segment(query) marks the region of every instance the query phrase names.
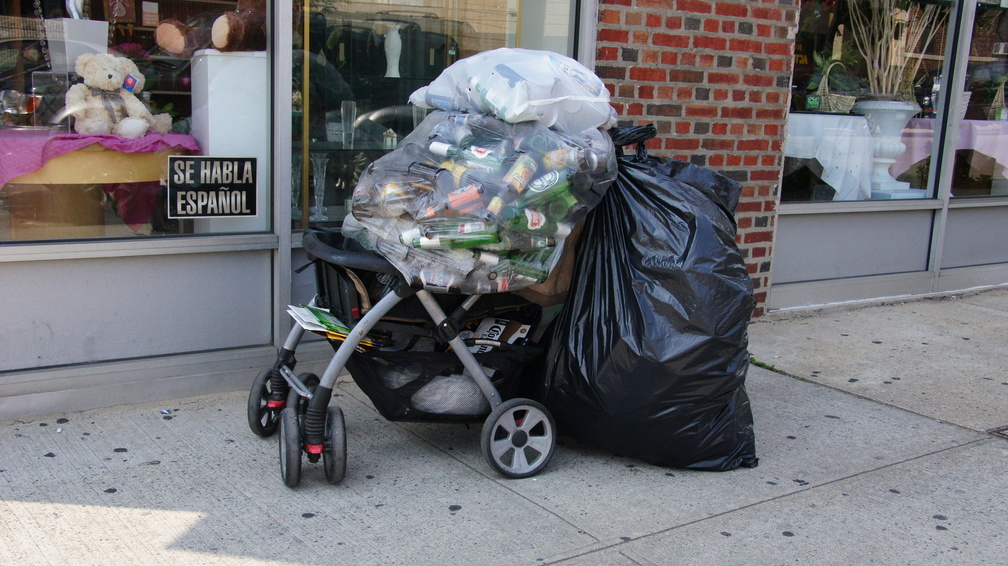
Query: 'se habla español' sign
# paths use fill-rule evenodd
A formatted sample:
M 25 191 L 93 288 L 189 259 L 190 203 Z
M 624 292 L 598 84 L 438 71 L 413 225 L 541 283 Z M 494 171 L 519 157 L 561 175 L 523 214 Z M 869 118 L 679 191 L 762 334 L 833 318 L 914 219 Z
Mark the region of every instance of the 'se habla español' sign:
M 168 217 L 174 219 L 236 217 L 257 216 L 257 159 L 252 157 L 243 158 L 207 156 L 170 156 L 167 195 Z

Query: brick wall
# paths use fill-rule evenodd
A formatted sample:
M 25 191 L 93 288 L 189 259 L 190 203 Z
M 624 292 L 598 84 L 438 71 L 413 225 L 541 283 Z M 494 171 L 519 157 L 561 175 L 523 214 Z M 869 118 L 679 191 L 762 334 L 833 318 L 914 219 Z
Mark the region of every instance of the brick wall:
M 655 124 L 659 135 L 647 144 L 650 153 L 692 162 L 716 170 L 741 183 L 744 189 L 737 213 L 738 241 L 753 280 L 757 304 L 756 316 L 763 314 L 770 280 L 772 252 L 781 175 L 786 116 L 788 107 L 798 0 L 599 0 L 597 47 L 595 71 L 608 86 L 622 125 Z

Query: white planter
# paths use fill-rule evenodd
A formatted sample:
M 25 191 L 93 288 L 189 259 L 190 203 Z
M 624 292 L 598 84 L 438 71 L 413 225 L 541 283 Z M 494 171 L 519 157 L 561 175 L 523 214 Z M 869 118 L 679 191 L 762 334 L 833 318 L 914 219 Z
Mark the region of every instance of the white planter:
M 909 183 L 897 181 L 889 172 L 889 168 L 907 148 L 902 142 L 902 132 L 909 120 L 920 111 L 920 106 L 904 101 L 857 101 L 853 109 L 854 113 L 862 115 L 866 118 L 873 140 L 873 158 L 871 178 L 873 199 L 917 198 L 924 198 L 926 192 L 921 189 L 910 189 Z

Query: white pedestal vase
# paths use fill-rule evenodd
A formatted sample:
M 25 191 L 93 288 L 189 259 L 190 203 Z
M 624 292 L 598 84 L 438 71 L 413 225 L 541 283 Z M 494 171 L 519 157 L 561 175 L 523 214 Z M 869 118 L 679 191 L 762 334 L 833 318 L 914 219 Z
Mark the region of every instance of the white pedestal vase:
M 911 189 L 909 183 L 897 181 L 889 172 L 889 168 L 906 149 L 902 141 L 902 133 L 908 122 L 921 109 L 918 105 L 903 101 L 870 100 L 856 102 L 852 111 L 865 117 L 872 136 L 874 153 L 871 177 L 871 199 L 897 199 L 924 198 L 926 191 L 922 189 Z
M 386 55 L 387 65 L 385 77 L 390 78 L 400 78 L 399 65 L 402 48 L 402 40 L 399 32 L 400 24 L 389 24 L 384 38 L 384 50 Z

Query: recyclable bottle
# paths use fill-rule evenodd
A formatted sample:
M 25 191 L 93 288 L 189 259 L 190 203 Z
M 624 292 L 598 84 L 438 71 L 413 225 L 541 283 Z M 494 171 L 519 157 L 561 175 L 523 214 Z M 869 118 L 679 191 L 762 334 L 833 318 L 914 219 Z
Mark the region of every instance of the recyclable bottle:
M 422 221 L 440 216 L 455 216 L 474 215 L 486 207 L 486 191 L 482 182 L 476 180 L 474 176 L 466 171 L 459 172 L 448 168 L 431 166 L 420 161 L 411 165 L 409 171 L 432 181 L 434 188 L 414 213 L 416 220 Z
M 572 225 L 562 222 L 558 222 L 544 213 L 530 208 L 522 209 L 513 208 L 505 215 L 506 227 L 511 230 L 530 233 L 535 235 L 559 238 L 564 238 L 572 231 Z
M 475 137 L 470 137 L 455 145 L 439 141 L 434 141 L 429 144 L 428 150 L 436 156 L 443 157 L 465 166 L 480 169 L 495 174 L 499 173 L 502 168 L 506 155 L 502 148 L 486 147 L 476 144 Z
M 495 244 L 484 244 L 480 246 L 480 250 L 488 250 L 502 253 L 511 252 L 538 251 L 556 246 L 556 239 L 551 237 L 507 230 L 501 230 L 499 233 L 499 242 Z
M 572 183 L 570 175 L 565 172 L 554 170 L 532 181 L 523 195 L 512 205 L 516 209 L 526 209 L 530 208 L 543 211 L 551 218 L 558 220 L 567 217 L 569 212 L 582 202 L 572 193 Z
M 400 237 L 401 242 L 415 248 L 430 249 L 462 249 L 478 247 L 484 245 L 491 245 L 501 242 L 496 229 L 488 229 L 477 232 L 463 232 L 434 234 L 430 237 L 423 236 L 418 228 L 413 232 L 404 233 Z

